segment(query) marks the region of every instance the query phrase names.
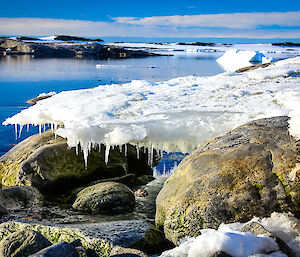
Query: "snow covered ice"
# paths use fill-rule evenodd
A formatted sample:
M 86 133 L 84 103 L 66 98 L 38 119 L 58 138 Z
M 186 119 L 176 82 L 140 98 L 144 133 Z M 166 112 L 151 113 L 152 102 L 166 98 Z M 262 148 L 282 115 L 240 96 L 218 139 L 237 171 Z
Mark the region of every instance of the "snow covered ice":
M 221 224 L 218 230 L 210 229 L 205 229 L 201 230 L 201 235 L 197 237 L 189 237 L 184 239 L 180 242 L 178 247 L 162 253 L 161 257 L 207 257 L 211 256 L 218 251 L 222 251 L 234 257 L 286 257 L 286 255 L 279 251 L 279 248 L 275 240 L 267 235 L 261 235 L 255 236 L 250 233 L 244 233 L 240 232 L 242 228 L 246 223 L 233 223 L 229 224 Z M 283 213 L 279 213 L 274 212 L 271 216 L 272 217 L 260 219 L 255 217 L 247 223 L 254 221 L 260 223 L 269 231 L 280 237 L 296 254 L 296 256 L 300 256 L 300 229 L 298 220 L 289 214 Z M 271 251 L 273 253 L 266 254 Z
M 217 60 L 225 69 L 226 70 L 230 71 L 234 71 L 240 68 L 250 66 L 254 64 L 252 63 L 267 63 L 271 62 L 271 58 L 267 58 L 264 54 L 258 51 L 249 51 L 251 50 L 246 51 L 233 49 L 229 49 L 231 50 L 226 51 L 224 55 L 217 59 Z
M 130 143 L 137 145 L 164 150 L 168 152 L 176 152 L 189 153 L 201 144 L 215 136 L 226 132 L 253 119 L 282 115 L 290 115 L 290 132 L 295 136 L 300 137 L 300 111 L 299 107 L 300 99 L 299 89 L 300 85 L 300 56 L 273 63 L 267 68 L 254 70 L 241 74 L 230 72 L 208 77 L 199 77 L 193 76 L 176 78 L 163 82 L 150 82 L 141 80 L 123 84 L 104 85 L 89 89 L 69 91 L 58 93 L 47 99 L 40 101 L 3 122 L 4 126 L 10 124 L 15 125 L 17 135 L 21 131 L 23 126 L 30 124 L 45 128 L 44 124 L 50 124 L 57 135 L 67 138 L 68 147 L 76 147 L 80 144 L 86 160 L 90 149 L 96 144 L 106 144 L 108 149 L 112 146 Z M 108 159 L 109 150 L 106 155 Z

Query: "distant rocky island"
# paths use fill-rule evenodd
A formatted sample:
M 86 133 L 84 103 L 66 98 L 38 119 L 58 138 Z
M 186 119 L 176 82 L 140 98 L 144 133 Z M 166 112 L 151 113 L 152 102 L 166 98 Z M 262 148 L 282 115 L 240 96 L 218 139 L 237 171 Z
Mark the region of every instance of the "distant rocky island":
M 48 57 L 71 58 L 75 57 L 78 58 L 95 58 L 99 59 L 116 58 L 124 58 L 139 57 L 156 56 L 156 54 L 141 50 L 126 49 L 120 46 L 108 45 L 103 44 L 101 39 L 92 39 L 70 36 L 60 35 L 51 37 L 51 40 L 42 40 L 38 38 L 26 37 L 18 37 L 14 38 L 0 37 L 0 56 L 13 55 L 31 55 L 37 57 L 47 58 Z

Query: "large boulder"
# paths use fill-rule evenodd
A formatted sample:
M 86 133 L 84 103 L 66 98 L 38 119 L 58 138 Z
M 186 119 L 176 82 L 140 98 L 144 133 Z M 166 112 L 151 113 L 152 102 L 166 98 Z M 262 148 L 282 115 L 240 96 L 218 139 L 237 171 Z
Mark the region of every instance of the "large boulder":
M 3 257 L 19 257 L 28 256 L 37 252 L 51 245 L 51 244 L 43 235 L 38 232 L 30 230 L 23 230 L 12 233 L 3 239 L 0 243 L 0 256 Z
M 298 218 L 300 213 L 300 159 L 299 142 L 288 133 L 288 117 L 275 117 L 266 119 L 260 119 L 239 127 L 225 135 L 217 137 L 199 148 L 189 156 L 185 158 L 164 185 L 157 198 L 156 226 L 164 229 L 166 237 L 176 244 L 181 237 L 188 236 L 198 236 L 201 228 L 217 228 L 221 223 L 242 222 L 250 220 L 253 216 L 266 217 L 275 211 L 280 212 L 293 212 Z
M 42 205 L 44 200 L 42 195 L 36 188 L 28 186 L 14 186 L 16 187 L 12 187 L 0 190 L 0 206 L 2 206 L 5 210 L 10 211 L 14 211 L 19 210 L 22 208 L 32 208 L 37 207 Z
M 105 214 L 110 214 L 112 215 L 127 212 L 132 210 L 135 204 L 135 198 L 134 194 L 128 187 L 123 184 L 114 182 L 103 182 L 86 188 L 82 190 L 78 193 L 77 197 L 73 205 L 73 208 L 79 210 L 94 214 L 100 213 Z
M 138 159 L 135 147 L 131 145 L 127 145 L 127 155 L 118 148 L 111 149 L 107 165 L 104 160 L 105 146 L 101 145 L 101 151 L 97 149 L 91 151 L 88 157 L 88 165 L 86 169 L 81 151 L 77 154 L 74 148 L 68 149 L 67 144 L 65 139 L 59 137 L 55 138 L 49 130 L 41 135 L 35 135 L 28 138 L 21 142 L 0 158 L 0 177 L 3 187 L 7 187 L 19 185 L 25 185 L 37 187 L 41 192 L 54 193 L 59 193 L 58 190 L 66 191 L 75 187 L 87 184 L 97 179 L 117 177 L 123 176 L 129 173 L 134 173 L 138 176 L 145 175 L 152 175 L 151 167 L 148 165 L 147 154 L 141 150 Z

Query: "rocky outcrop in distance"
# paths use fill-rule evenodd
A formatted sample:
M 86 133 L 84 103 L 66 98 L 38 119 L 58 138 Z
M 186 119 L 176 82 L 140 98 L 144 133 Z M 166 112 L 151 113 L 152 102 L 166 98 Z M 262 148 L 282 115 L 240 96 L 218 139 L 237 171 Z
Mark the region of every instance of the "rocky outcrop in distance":
M 119 58 L 145 57 L 150 56 L 156 56 L 159 55 L 140 50 L 126 49 L 122 47 L 102 44 L 94 41 L 90 42 L 76 42 L 72 41 L 68 42 L 65 42 L 66 40 L 59 42 L 41 42 L 37 41 L 33 42 L 18 39 L 0 38 L 0 56 L 7 55 L 20 55 L 25 54 L 32 55 L 35 57 L 47 58 L 51 57 L 62 58 L 71 58 L 75 57 L 80 58 L 94 58 L 98 59 Z

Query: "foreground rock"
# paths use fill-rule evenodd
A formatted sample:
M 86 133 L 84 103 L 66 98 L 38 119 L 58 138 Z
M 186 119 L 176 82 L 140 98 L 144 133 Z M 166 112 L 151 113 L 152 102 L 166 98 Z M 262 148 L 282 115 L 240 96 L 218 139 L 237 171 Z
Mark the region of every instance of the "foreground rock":
M 120 257 L 124 256 L 133 257 L 147 257 L 149 256 L 141 251 L 135 249 L 120 247 L 121 246 L 117 246 L 113 248 L 111 253 L 110 256 L 111 257 Z
M 134 220 L 132 221 L 121 221 L 97 223 L 91 224 L 57 225 L 54 224 L 50 225 L 46 225 L 41 223 L 25 222 L 5 222 L 0 225 L 0 241 L 2 241 L 13 233 L 24 230 L 31 230 L 39 232 L 49 240 L 53 244 L 64 242 L 72 243 L 77 240 L 80 239 L 82 246 L 95 256 L 109 256 L 113 246 L 118 245 L 124 247 L 126 247 L 134 242 L 143 238 L 145 233 L 149 228 L 147 223 L 141 220 L 139 221 Z
M 132 210 L 135 204 L 135 197 L 133 192 L 126 186 L 122 184 L 114 182 L 103 182 L 86 188 L 79 192 L 75 201 L 72 208 L 94 214 L 100 213 L 105 214 L 117 214 L 127 212 Z
M 0 157 L 0 176 L 3 186 L 7 187 L 19 185 L 27 185 L 36 187 L 43 193 L 61 193 L 58 191 L 66 191 L 79 186 L 85 185 L 99 179 L 118 177 L 133 173 L 137 176 L 152 175 L 151 167 L 148 164 L 148 155 L 141 150 L 138 159 L 135 147 L 127 144 L 127 156 L 117 148 L 111 149 L 108 163 L 106 165 L 104 159 L 105 148 L 102 144 L 101 151 L 97 149 L 91 151 L 88 158 L 88 165 L 85 169 L 82 153 L 77 154 L 74 148 L 68 149 L 65 139 L 58 137 L 55 139 L 51 132 L 47 131 L 41 135 L 35 135 L 28 138 L 17 145 L 7 153 Z
M 29 256 L 32 257 L 57 257 L 61 256 L 66 257 L 80 257 L 76 249 L 72 244 L 65 242 L 61 242 L 48 247 L 32 255 Z
M 288 133 L 288 117 L 275 117 L 251 122 L 212 140 L 198 149 L 182 161 L 171 177 L 167 180 L 157 198 L 156 226 L 163 228 L 167 238 L 176 244 L 181 237 L 188 236 L 198 236 L 201 228 L 217 228 L 221 223 L 242 222 L 250 220 L 253 216 L 268 217 L 273 212 L 293 212 L 298 218 L 300 211 L 300 188 L 299 179 L 300 173 L 299 154 L 299 143 Z
M 5 189 L 0 190 L 0 203 L 1 209 L 8 211 L 12 211 L 19 210 L 23 208 L 33 208 L 41 206 L 43 203 L 43 197 L 42 195 L 36 188 L 28 186 L 15 186 L 17 187 L 12 187 Z
M 0 244 L 0 256 L 3 257 L 21 257 L 30 255 L 35 253 L 51 245 L 51 244 L 43 235 L 38 232 L 30 230 L 23 230 L 12 233 L 3 239 Z

